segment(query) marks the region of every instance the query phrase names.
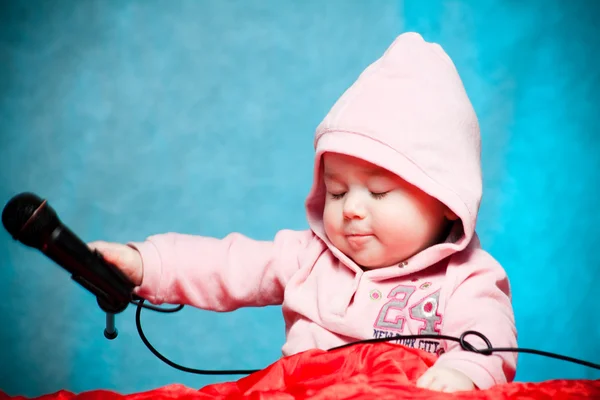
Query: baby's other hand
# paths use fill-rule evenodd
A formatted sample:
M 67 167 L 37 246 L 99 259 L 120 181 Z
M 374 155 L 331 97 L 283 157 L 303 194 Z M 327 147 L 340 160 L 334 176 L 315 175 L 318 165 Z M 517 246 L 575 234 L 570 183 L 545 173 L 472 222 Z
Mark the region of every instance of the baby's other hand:
M 453 369 L 445 367 L 432 366 L 417 380 L 417 387 L 442 392 L 470 391 L 475 389 L 474 383 L 463 373 Z
M 118 243 L 112 243 L 101 241 L 97 241 L 88 243 L 88 247 L 93 250 L 97 250 L 104 258 L 108 262 L 116 266 L 135 286 L 139 286 L 141 284 L 143 275 L 143 265 L 141 256 L 138 251 L 131 247 L 130 246 Z

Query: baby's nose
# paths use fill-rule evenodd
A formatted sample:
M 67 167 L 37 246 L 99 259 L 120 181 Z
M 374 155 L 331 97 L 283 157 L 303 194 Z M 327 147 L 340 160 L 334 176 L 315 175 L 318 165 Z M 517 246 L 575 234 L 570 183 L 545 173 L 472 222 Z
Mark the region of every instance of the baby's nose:
M 345 219 L 352 219 L 356 218 L 361 219 L 365 218 L 366 210 L 364 203 L 359 197 L 361 197 L 357 195 L 347 195 L 344 204 L 343 210 L 343 214 Z

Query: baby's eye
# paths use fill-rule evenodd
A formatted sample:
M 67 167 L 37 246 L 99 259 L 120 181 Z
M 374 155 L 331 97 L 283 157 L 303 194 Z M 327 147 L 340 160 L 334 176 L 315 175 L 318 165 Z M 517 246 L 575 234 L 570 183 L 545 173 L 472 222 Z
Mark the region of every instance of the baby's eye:
M 380 199 L 384 197 L 388 192 L 371 192 L 371 195 L 376 199 Z
M 330 193 L 332 199 L 341 199 L 345 194 L 346 193 L 333 194 L 335 193 Z

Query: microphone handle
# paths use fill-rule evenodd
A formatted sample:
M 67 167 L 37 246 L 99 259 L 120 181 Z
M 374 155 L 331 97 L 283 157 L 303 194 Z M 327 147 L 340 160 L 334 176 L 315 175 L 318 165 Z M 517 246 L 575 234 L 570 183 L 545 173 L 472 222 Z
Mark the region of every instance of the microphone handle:
M 93 251 L 70 230 L 62 224 L 58 224 L 44 244 L 41 249 L 49 258 L 72 274 L 71 278 L 93 294 L 98 298 L 98 303 L 105 312 L 118 313 L 124 310 L 130 302 L 134 286 L 117 267 L 106 261 L 98 251 Z

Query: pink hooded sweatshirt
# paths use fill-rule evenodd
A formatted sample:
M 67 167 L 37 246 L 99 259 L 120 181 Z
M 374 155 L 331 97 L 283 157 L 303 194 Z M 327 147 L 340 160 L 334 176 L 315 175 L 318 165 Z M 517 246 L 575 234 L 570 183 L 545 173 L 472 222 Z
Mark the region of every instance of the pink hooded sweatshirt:
M 383 55 L 366 69 L 337 102 L 316 131 L 315 148 L 314 183 L 306 201 L 309 231 L 282 230 L 270 241 L 256 241 L 235 232 L 222 239 L 171 233 L 152 236 L 142 243 L 131 243 L 140 252 L 143 260 L 143 282 L 135 292 L 152 303 L 186 304 L 203 309 L 223 312 L 245 307 L 281 305 L 286 325 L 286 341 L 282 350 L 284 356 L 314 348 L 327 349 L 356 340 L 414 334 L 440 334 L 458 337 L 467 330 L 475 330 L 485 335 L 494 347 L 516 347 L 516 333 L 508 279 L 504 270 L 480 245 L 475 229 L 482 191 L 480 163 L 480 136 L 477 118 L 453 63 L 439 45 L 426 42 L 417 33 L 406 33 L 399 36 Z M 387 169 L 444 203 L 459 217 L 446 241 L 428 248 L 397 265 L 365 271 L 332 245 L 324 233 L 322 221 L 325 193 L 322 177 L 321 155 L 325 152 L 336 152 L 358 157 Z M 439 354 L 436 365 L 451 367 L 464 373 L 481 389 L 514 380 L 517 353 L 495 353 L 489 356 L 463 351 L 458 343 L 444 340 L 416 340 L 394 339 L 398 343 Z M 480 349 L 485 347 L 482 341 L 472 336 L 466 339 Z

